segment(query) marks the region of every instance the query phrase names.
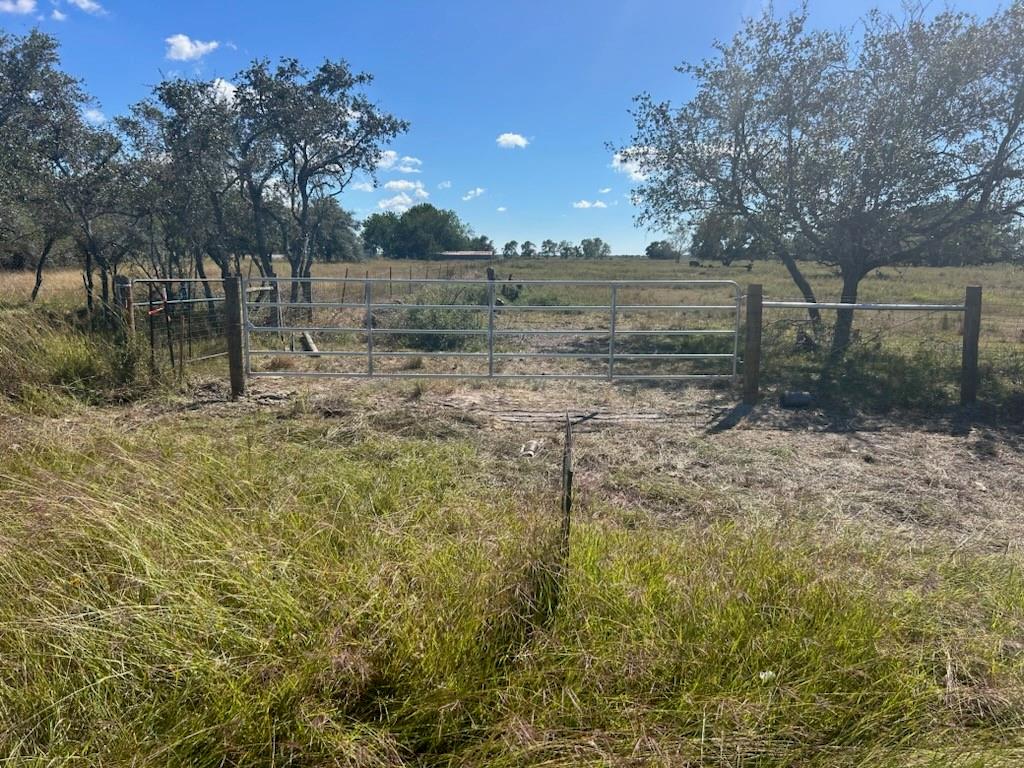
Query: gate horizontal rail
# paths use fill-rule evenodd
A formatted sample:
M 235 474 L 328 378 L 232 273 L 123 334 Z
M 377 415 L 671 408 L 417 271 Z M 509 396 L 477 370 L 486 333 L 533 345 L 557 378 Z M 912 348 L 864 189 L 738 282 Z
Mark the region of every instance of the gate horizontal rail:
M 279 376 L 372 378 L 559 379 L 706 381 L 736 380 L 742 293 L 738 283 L 728 280 L 532 280 L 463 278 L 276 277 L 255 279 L 242 290 L 245 366 L 251 376 Z M 413 363 L 412 358 L 486 364 L 486 370 L 389 370 L 387 361 Z M 531 361 L 591 364 L 589 370 L 510 370 Z M 269 357 L 313 362 L 316 370 L 294 370 L 294 364 L 274 364 L 271 371 L 258 365 Z M 360 358 L 366 360 L 363 370 L 322 369 L 333 359 L 336 367 Z M 672 363 L 697 365 L 697 370 L 664 369 Z M 282 284 L 288 286 L 294 301 L 286 300 Z

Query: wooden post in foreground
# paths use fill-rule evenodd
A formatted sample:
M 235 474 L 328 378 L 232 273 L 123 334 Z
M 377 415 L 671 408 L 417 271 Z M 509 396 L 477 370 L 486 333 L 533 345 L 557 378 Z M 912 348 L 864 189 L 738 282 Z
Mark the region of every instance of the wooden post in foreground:
M 573 457 L 574 441 L 571 420 L 566 412 L 565 429 L 565 439 L 563 451 L 562 470 L 562 488 L 561 511 L 562 515 L 559 548 L 559 567 L 564 569 L 568 560 L 571 523 L 571 514 L 573 502 L 573 490 L 574 468 Z
M 226 332 L 230 382 L 232 399 L 235 399 L 245 393 L 245 377 L 243 351 L 242 305 L 241 278 L 237 276 L 224 278 L 225 302 L 225 328 Z
M 745 350 L 743 362 L 743 403 L 751 406 L 757 402 L 759 395 L 759 373 L 761 356 L 763 296 L 762 286 L 758 284 L 750 284 L 747 289 L 746 306 L 746 327 Z
M 977 398 L 979 345 L 982 305 L 982 286 L 968 286 L 966 290 L 963 329 L 963 347 L 961 389 L 961 405 L 969 405 L 975 403 Z
M 124 328 L 128 331 L 130 335 L 134 335 L 135 328 L 135 324 L 132 289 L 131 279 L 126 276 L 118 275 L 114 277 L 115 285 L 115 295 Z

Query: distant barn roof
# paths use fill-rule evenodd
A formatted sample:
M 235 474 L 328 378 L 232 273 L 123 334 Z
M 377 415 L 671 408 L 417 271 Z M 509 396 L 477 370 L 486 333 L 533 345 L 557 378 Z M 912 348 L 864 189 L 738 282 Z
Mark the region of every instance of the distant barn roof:
M 464 251 L 443 251 L 436 254 L 440 256 L 458 258 L 487 257 L 493 257 L 495 251 L 491 250 L 485 251 L 466 250 Z

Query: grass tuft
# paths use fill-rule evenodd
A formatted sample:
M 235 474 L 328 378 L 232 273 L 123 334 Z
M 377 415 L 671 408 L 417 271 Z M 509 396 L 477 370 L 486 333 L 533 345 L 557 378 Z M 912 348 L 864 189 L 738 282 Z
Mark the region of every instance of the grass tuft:
M 140 352 L 137 342 L 107 330 L 91 330 L 79 328 L 61 319 L 33 310 L 4 310 L 0 316 L 0 394 L 34 409 L 49 412 L 71 402 L 94 404 L 128 399 L 142 390 Z

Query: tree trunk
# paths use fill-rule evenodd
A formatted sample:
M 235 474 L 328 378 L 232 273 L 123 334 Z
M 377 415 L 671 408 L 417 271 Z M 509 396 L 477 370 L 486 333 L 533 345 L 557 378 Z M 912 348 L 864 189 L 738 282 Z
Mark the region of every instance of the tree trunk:
M 83 281 L 86 297 L 87 312 L 91 318 L 94 308 L 93 268 L 92 253 L 87 249 L 85 249 L 85 263 L 83 267 Z
M 834 330 L 831 351 L 831 358 L 836 361 L 845 354 L 851 339 L 854 310 L 850 309 L 842 309 L 837 311 L 837 318 Z M 840 302 L 854 304 L 857 300 L 860 277 L 847 274 L 843 276 L 843 284 Z
M 265 214 L 263 209 L 262 188 L 248 184 L 249 194 L 253 215 L 253 227 L 256 240 L 258 261 L 261 272 L 264 276 L 271 278 L 275 277 L 272 260 L 272 255 L 267 243 Z
M 289 256 L 289 263 L 291 268 L 290 273 L 291 280 L 290 283 L 290 303 L 295 304 L 299 302 L 299 279 L 302 275 L 302 263 L 300 258 L 295 256 Z
M 43 249 L 40 255 L 35 268 L 35 280 L 30 299 L 31 303 L 35 301 L 40 290 L 43 278 L 43 271 L 49 255 L 57 238 L 48 237 L 44 243 Z
M 312 257 L 308 253 L 304 258 L 302 273 L 303 280 L 302 287 L 303 301 L 308 304 L 312 304 L 312 284 L 310 279 L 311 273 Z M 313 306 L 307 306 L 306 314 L 309 323 L 313 324 Z
M 110 271 L 106 263 L 101 263 L 100 268 L 101 292 L 101 304 L 103 308 L 103 313 L 104 319 L 108 318 L 110 311 Z
M 780 251 L 779 256 L 794 282 L 797 287 L 801 292 L 805 301 L 811 303 L 817 303 L 814 292 L 810 284 L 803 275 L 795 259 L 790 254 Z M 809 318 L 815 331 L 820 330 L 821 324 L 821 317 L 820 312 L 816 309 L 808 309 Z
M 207 300 L 207 323 L 216 316 L 216 306 L 213 297 L 213 293 L 206 274 L 203 255 L 202 252 L 197 250 L 194 254 L 194 257 L 197 276 L 203 281 L 201 284 L 203 289 L 204 295 Z

